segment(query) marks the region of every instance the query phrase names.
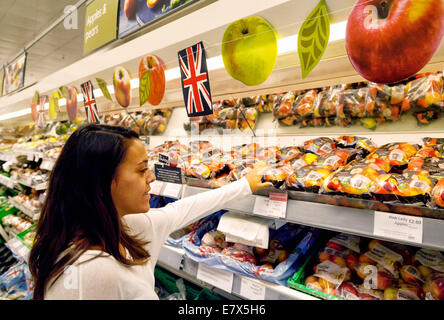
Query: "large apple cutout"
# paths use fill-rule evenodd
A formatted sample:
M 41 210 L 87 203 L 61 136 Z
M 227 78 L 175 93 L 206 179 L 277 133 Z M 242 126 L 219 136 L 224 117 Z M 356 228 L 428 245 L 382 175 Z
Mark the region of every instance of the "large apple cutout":
M 68 97 L 66 99 L 66 108 L 68 115 L 68 119 L 73 122 L 75 118 L 76 120 L 77 114 L 77 109 L 78 111 L 77 104 L 77 89 L 73 86 L 67 86 Z
M 444 33 L 444 5 L 442 0 L 358 0 L 348 18 L 345 41 L 347 53 L 352 64 L 358 73 L 368 80 L 377 83 L 392 83 L 405 79 L 421 70 L 430 60 L 439 46 Z
M 114 92 L 117 102 L 123 107 L 129 107 L 131 100 L 131 77 L 128 71 L 122 67 L 117 67 L 114 71 L 113 76 L 113 80 Z
M 225 68 L 230 75 L 234 78 L 249 86 L 259 85 L 267 79 L 273 70 L 277 57 L 277 42 L 275 30 L 266 20 L 260 17 L 254 16 L 238 20 L 229 25 L 224 33 L 222 43 L 222 56 Z
M 145 72 L 150 71 L 150 89 L 149 96 L 147 101 L 152 105 L 159 105 L 164 95 L 165 89 L 165 68 L 164 64 L 159 57 L 153 55 L 149 55 L 141 59 L 139 66 L 139 80 Z
M 33 121 L 35 122 L 37 121 L 38 113 L 37 107 L 39 103 L 40 99 L 40 96 L 38 91 L 35 91 L 31 104 L 31 116 Z

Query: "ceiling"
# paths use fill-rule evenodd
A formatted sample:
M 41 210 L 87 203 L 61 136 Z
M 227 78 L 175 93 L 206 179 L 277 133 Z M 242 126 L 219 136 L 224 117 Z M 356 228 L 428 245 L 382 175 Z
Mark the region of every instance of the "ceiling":
M 0 66 L 12 61 L 17 55 L 23 51 L 24 47 L 30 43 L 40 34 L 64 14 L 65 7 L 69 5 L 75 5 L 79 0 L 0 0 Z M 60 23 L 39 41 L 28 50 L 28 54 L 25 78 L 25 87 L 30 85 L 42 78 L 66 66 L 83 57 L 83 51 L 82 40 L 84 20 L 84 10 L 78 10 L 77 19 L 77 29 L 72 29 L 68 30 L 64 28 L 64 24 Z

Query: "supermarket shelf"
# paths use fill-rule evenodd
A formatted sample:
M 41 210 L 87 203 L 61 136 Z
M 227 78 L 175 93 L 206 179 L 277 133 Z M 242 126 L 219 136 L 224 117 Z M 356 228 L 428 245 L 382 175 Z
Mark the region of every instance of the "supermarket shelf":
M 439 250 L 444 250 L 444 220 L 427 218 L 423 218 L 423 232 L 422 245 L 415 242 L 402 241 L 398 239 L 374 235 L 374 226 L 375 212 L 371 210 L 359 209 L 295 200 L 288 200 L 287 211 L 285 220 L 289 222 L 335 231 L 336 231 L 384 240 Z M 238 200 L 230 202 L 224 209 L 231 210 L 247 214 L 252 214 L 256 198 L 261 196 L 251 195 Z M 184 197 L 206 191 L 209 189 L 186 186 L 184 193 Z
M 16 181 L 1 174 L 0 175 L 0 184 L 2 184 L 9 188 L 13 189 L 17 182 Z
M 8 234 L 1 224 L 0 225 L 0 235 L 6 242 L 9 241 L 10 238 Z
M 26 149 L 14 148 L 12 151 L 12 152 L 15 156 L 19 156 L 23 155 L 27 157 L 28 161 L 37 161 L 42 158 L 43 158 L 44 155 L 43 152 L 34 151 Z
M 199 264 L 191 259 L 185 254 L 185 250 L 165 245 L 162 247 L 158 262 L 159 266 L 185 279 L 208 289 L 213 292 L 231 299 L 250 299 L 242 294 L 241 293 L 241 288 L 243 280 L 247 279 L 249 283 L 253 283 L 255 287 L 264 292 L 264 300 L 320 300 L 317 298 L 284 286 L 244 276 L 233 273 L 233 284 L 231 293 L 216 287 L 197 278 L 197 275 Z M 218 270 L 214 268 L 214 273 L 218 272 Z
M 33 210 L 24 206 L 24 205 L 20 203 L 12 198 L 10 198 L 9 201 L 9 203 L 18 209 L 29 217 L 33 220 L 37 220 L 40 214 L 40 210 Z
M 13 163 L 17 162 L 17 161 L 16 157 L 14 153 L 10 151 L 0 151 L 0 160 L 3 161 L 8 161 Z
M 12 239 L 7 242 L 11 250 L 16 254 L 21 257 L 26 261 L 24 262 L 28 262 L 29 257 L 30 253 L 31 250 L 24 245 L 17 237 L 13 237 Z

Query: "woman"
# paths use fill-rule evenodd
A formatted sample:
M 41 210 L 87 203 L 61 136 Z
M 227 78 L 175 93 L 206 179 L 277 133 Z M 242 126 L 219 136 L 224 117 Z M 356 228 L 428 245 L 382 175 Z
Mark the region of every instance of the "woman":
M 148 159 L 144 144 L 139 140 L 136 132 L 122 128 L 103 125 L 89 125 L 75 131 L 67 141 L 53 169 L 50 179 L 46 200 L 43 206 L 34 244 L 30 257 L 29 266 L 35 282 L 34 299 L 159 299 L 154 291 L 154 270 L 160 250 L 170 233 L 187 225 L 192 222 L 220 209 L 228 202 L 270 184 L 261 182 L 263 170 L 255 169 L 238 181 L 226 186 L 177 201 L 162 208 L 149 211 L 150 185 L 155 179 L 153 172 L 148 167 Z

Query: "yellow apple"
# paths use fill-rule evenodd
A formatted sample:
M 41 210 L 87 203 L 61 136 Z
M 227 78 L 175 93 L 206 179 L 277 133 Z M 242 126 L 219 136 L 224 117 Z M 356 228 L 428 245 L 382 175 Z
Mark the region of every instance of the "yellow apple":
M 238 80 L 247 85 L 252 86 L 261 84 L 267 79 L 273 70 L 277 57 L 277 42 L 276 33 L 273 27 L 263 18 L 257 16 L 253 16 L 238 20 L 229 25 L 224 33 L 222 43 L 222 56 L 225 67 L 227 71 L 234 79 Z

